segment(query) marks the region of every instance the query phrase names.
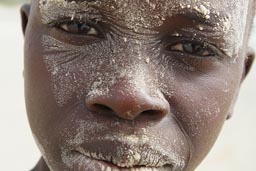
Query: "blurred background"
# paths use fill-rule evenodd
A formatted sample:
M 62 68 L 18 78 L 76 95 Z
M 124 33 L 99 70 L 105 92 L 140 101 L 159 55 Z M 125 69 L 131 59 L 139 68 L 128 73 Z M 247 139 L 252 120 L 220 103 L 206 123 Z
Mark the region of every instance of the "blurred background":
M 30 170 L 36 163 L 40 157 L 40 153 L 35 144 L 28 124 L 26 115 L 23 91 L 23 79 L 22 75 L 23 67 L 23 36 L 21 30 L 20 18 L 19 13 L 20 4 L 27 1 L 17 0 L 0 0 L 0 55 L 2 60 L 0 63 L 0 76 L 1 80 L 0 87 L 0 116 L 0 153 L 0 170 L 7 171 L 15 171 L 19 170 L 26 171 Z M 256 151 L 256 123 L 256 108 L 253 107 L 256 105 L 256 69 L 254 65 L 252 71 L 242 86 L 233 117 L 232 119 L 226 122 L 217 142 L 208 156 L 196 171 L 256 171 L 255 157 Z M 256 30 L 254 27 L 251 41 L 250 43 L 252 47 L 256 48 Z
M 16 6 L 25 2 L 30 2 L 30 0 L 0 0 L 0 5 L 7 5 L 12 6 Z

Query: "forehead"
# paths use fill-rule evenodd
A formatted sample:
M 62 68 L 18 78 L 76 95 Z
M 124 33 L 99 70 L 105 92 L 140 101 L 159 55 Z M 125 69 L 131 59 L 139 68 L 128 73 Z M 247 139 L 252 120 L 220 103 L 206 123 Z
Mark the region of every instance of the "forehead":
M 80 5 L 80 7 L 85 7 L 89 5 L 96 6 L 103 8 L 108 8 L 108 11 L 112 10 L 114 11 L 122 9 L 123 12 L 130 12 L 126 10 L 128 9 L 131 10 L 135 10 L 139 9 L 141 11 L 146 10 L 160 10 L 161 13 L 181 9 L 189 8 L 197 10 L 199 6 L 203 6 L 206 10 L 210 10 L 223 11 L 241 9 L 248 5 L 248 0 L 229 0 L 231 1 L 221 0 L 216 1 L 214 0 L 203 0 L 205 1 L 197 0 L 117 0 L 81 0 L 38 0 L 40 5 L 45 4 L 55 4 L 59 6 L 60 8 L 62 4 L 63 6 L 61 7 L 67 7 L 69 3 L 70 4 L 76 5 L 74 4 Z
M 76 13 L 88 12 L 90 15 L 99 13 L 107 16 L 111 16 L 112 19 L 120 19 L 120 21 L 125 20 L 124 24 L 139 25 L 150 27 L 160 26 L 166 18 L 171 17 L 178 14 L 187 14 L 188 17 L 195 17 L 200 20 L 203 20 L 211 22 L 219 22 L 215 20 L 223 21 L 227 19 L 230 20 L 232 16 L 234 18 L 239 16 L 242 17 L 241 12 L 243 11 L 245 12 L 248 6 L 248 1 L 234 0 L 229 1 L 221 0 L 216 1 L 214 0 L 207 0 L 203 1 L 195 0 L 117 0 L 104 0 L 106 1 L 98 0 L 39 0 L 39 5 L 42 13 L 49 18 L 51 18 L 50 15 L 61 15 L 61 13 L 72 15 Z

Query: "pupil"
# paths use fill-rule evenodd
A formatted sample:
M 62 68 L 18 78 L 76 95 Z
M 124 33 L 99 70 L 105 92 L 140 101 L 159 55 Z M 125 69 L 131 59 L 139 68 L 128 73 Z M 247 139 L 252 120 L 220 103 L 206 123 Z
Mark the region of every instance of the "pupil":
M 193 45 L 191 43 L 187 43 L 183 45 L 184 50 L 187 52 L 192 53 L 194 49 Z
M 194 45 L 193 47 L 195 52 L 201 52 L 202 50 L 201 46 L 197 45 Z
M 68 30 L 75 33 L 86 33 L 90 30 L 90 26 L 86 25 L 88 24 L 80 23 L 72 23 L 74 24 L 69 24 L 68 26 Z
M 80 31 L 84 32 L 88 32 L 90 30 L 90 26 L 89 26 L 86 24 L 78 24 L 79 30 Z
M 183 45 L 183 47 L 186 52 L 193 53 L 200 53 L 205 49 L 203 48 L 199 45 L 191 43 L 187 43 Z

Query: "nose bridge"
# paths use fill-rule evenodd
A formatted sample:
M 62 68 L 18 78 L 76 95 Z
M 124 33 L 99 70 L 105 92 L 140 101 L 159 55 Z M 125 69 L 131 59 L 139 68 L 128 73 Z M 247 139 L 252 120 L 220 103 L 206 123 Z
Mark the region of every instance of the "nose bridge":
M 99 87 L 98 88 L 99 91 L 95 90 L 88 95 L 86 99 L 86 105 L 89 110 L 96 112 L 112 113 L 113 114 L 120 118 L 132 120 L 142 114 L 144 115 L 147 114 L 153 115 L 162 116 L 169 113 L 169 104 L 162 94 L 154 84 L 147 84 L 144 77 L 140 74 L 135 74 L 135 72 L 133 76 L 124 76 L 117 78 L 114 84 L 110 85 L 110 83 L 105 83 L 109 85 L 107 89 L 103 90 Z M 94 92 L 103 92 L 101 93 L 92 93 Z

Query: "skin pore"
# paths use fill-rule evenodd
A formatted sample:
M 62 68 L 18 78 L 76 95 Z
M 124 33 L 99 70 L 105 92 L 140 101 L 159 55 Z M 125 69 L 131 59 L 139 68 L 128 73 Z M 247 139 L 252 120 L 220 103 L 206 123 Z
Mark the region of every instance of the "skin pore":
M 73 1 L 63 0 L 33 0 L 31 6 L 22 7 L 22 15 L 25 38 L 25 63 L 24 71 L 26 103 L 28 116 L 34 137 L 42 154 L 42 158 L 34 170 L 39 171 L 126 171 L 130 170 L 139 171 L 193 171 L 210 150 L 218 135 L 224 122 L 232 110 L 241 83 L 251 64 L 253 56 L 247 53 L 247 44 L 252 16 L 252 1 L 242 0 L 227 1 L 223 0 L 209 0 L 205 1 L 195 0 L 108 0 L 104 1 L 82 0 Z

